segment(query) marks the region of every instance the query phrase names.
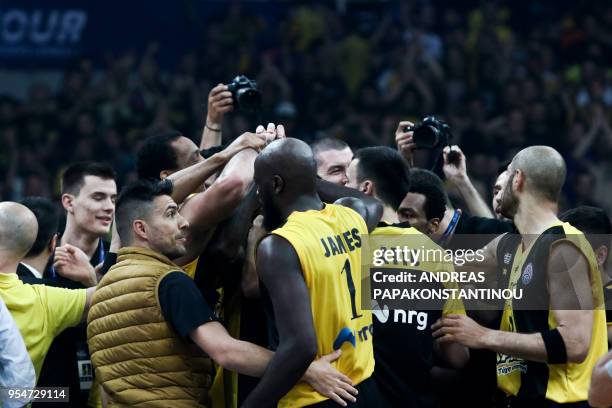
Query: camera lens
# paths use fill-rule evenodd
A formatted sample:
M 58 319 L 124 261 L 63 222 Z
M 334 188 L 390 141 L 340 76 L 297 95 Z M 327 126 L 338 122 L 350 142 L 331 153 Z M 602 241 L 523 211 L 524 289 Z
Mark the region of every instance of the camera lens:
M 418 148 L 433 149 L 438 143 L 438 130 L 434 127 L 430 125 L 423 125 L 416 129 L 415 130 L 413 138 L 414 142 Z
M 261 95 L 257 89 L 251 88 L 244 88 L 238 90 L 236 98 L 238 102 L 239 107 L 244 110 L 251 111 L 255 111 L 260 107 L 261 103 Z

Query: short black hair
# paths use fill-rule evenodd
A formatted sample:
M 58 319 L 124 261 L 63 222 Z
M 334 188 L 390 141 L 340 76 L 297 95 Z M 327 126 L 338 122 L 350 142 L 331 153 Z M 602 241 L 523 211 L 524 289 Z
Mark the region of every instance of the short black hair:
M 376 193 L 382 202 L 391 206 L 396 212 L 409 190 L 410 184 L 410 170 L 407 163 L 396 150 L 385 146 L 377 146 L 375 147 L 368 147 L 360 149 L 355 153 L 354 158 L 359 160 L 357 167 L 357 181 L 360 183 L 367 179 L 373 181 Z
M 38 228 L 36 239 L 26 256 L 27 257 L 32 257 L 41 254 L 49 245 L 54 235 L 58 232 L 59 216 L 58 206 L 48 199 L 41 197 L 26 197 L 19 202 L 33 212 L 37 220 Z
M 559 216 L 560 220 L 568 223 L 585 233 L 594 250 L 603 245 L 610 248 L 610 236 L 612 233 L 612 224 L 609 217 L 603 209 L 591 206 L 579 206 L 568 210 Z
M 340 139 L 333 137 L 324 137 L 315 141 L 311 144 L 311 148 L 315 156 L 320 152 L 330 150 L 343 150 L 349 146 L 347 143 Z
M 174 130 L 170 130 L 161 133 L 155 134 L 146 138 L 137 153 L 136 162 L 137 171 L 139 179 L 160 180 L 160 172 L 164 170 L 175 170 L 178 168 L 176 152 L 170 144 L 182 136 L 181 132 Z
M 83 161 L 69 165 L 63 172 L 61 180 L 61 192 L 69 194 L 78 195 L 84 183 L 85 176 L 96 176 L 105 179 L 109 179 L 116 180 L 116 174 L 112 167 L 107 163 L 91 161 Z
M 423 195 L 425 199 L 424 209 L 427 220 L 437 218 L 441 220 L 444 216 L 448 199 L 442 180 L 436 174 L 431 171 L 423 169 L 411 169 L 411 183 L 409 192 Z
M 128 239 L 131 229 L 132 222 L 136 219 L 142 219 L 146 217 L 151 209 L 151 205 L 154 199 L 159 196 L 172 194 L 172 184 L 166 180 L 157 182 L 148 180 L 139 180 L 129 184 L 123 188 L 116 201 L 116 211 L 115 220 L 117 224 L 117 230 L 123 243 L 129 244 Z

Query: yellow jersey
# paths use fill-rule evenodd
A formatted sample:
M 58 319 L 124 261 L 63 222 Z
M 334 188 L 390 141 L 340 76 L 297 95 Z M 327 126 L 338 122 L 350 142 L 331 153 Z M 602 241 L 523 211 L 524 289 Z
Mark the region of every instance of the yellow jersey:
M 503 286 L 512 289 L 523 289 L 522 300 L 515 299 L 506 301 L 501 322 L 501 330 L 522 333 L 532 333 L 550 330 L 558 327 L 550 307 L 550 296 L 547 285 L 547 266 L 552 244 L 562 241 L 569 242 L 579 249 L 588 261 L 594 311 L 591 341 L 586 359 L 581 363 L 551 364 L 530 361 L 497 353 L 497 386 L 506 393 L 521 398 L 543 398 L 560 403 L 587 401 L 591 374 L 598 358 L 607 353 L 607 339 L 605 311 L 603 307 L 603 291 L 600 274 L 592 248 L 583 233 L 568 223 L 563 223 L 552 226 L 541 234 L 527 250 L 523 250 L 520 236 L 509 234 L 500 241 L 497 252 L 499 276 Z M 530 302 L 528 311 L 525 303 L 521 306 L 520 302 Z
M 339 348 L 343 349 L 340 358 L 332 363 L 336 369 L 349 377 L 355 386 L 372 375 L 374 368 L 374 360 L 372 340 L 372 312 L 361 308 L 361 254 L 362 242 L 368 233 L 365 221 L 357 212 L 344 206 L 327 204 L 322 210 L 312 210 L 292 213 L 285 224 L 272 232 L 288 241 L 296 251 L 310 296 L 312 316 L 317 337 L 317 358 L 330 353 Z M 279 407 L 300 407 L 310 405 L 328 399 L 304 382 L 298 382 L 279 402 Z
M 0 295 L 11 313 L 20 331 L 33 364 L 38 378 L 45 358 L 53 339 L 65 329 L 80 324 L 86 304 L 86 289 L 67 289 L 41 285 L 24 284 L 18 277 L 16 273 L 0 273 Z

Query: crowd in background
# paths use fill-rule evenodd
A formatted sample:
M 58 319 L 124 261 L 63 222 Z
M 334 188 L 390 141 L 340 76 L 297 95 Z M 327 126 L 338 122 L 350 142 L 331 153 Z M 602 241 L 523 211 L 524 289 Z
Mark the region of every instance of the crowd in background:
M 226 115 L 223 135 L 229 141 L 259 122 L 284 123 L 287 134 L 310 142 L 324 135 L 339 137 L 354 147 L 394 143 L 394 130 L 400 119 L 416 121 L 432 112 L 450 123 L 454 137 L 467 156 L 469 172 L 478 189 L 488 198 L 498 167 L 525 145 L 548 144 L 560 150 L 568 163 L 569 176 L 561 205 L 566 208 L 584 204 L 598 205 L 612 212 L 612 195 L 606 190 L 612 181 L 612 63 L 612 4 L 600 0 L 583 4 L 559 2 L 513 2 L 505 5 L 491 0 L 468 8 L 446 1 L 426 2 L 374 2 L 358 9 L 342 2 L 287 7 L 273 19 L 239 2 L 229 3 L 223 14 L 206 21 L 202 46 L 183 56 L 174 67 L 162 70 L 157 57 L 165 51 L 153 42 L 146 49 L 107 57 L 107 65 L 100 68 L 84 57 L 67 68 L 57 92 L 45 83 L 32 83 L 24 100 L 0 96 L 0 199 L 14 200 L 33 195 L 58 197 L 58 175 L 66 163 L 87 159 L 109 161 L 118 172 L 120 185 L 135 178 L 135 152 L 146 135 L 172 127 L 198 142 L 204 124 L 207 94 L 214 85 L 227 82 L 239 72 L 256 79 L 263 96 L 262 112 L 256 118 L 236 111 Z M 429 168 L 435 159 L 426 150 L 415 157 L 416 165 Z

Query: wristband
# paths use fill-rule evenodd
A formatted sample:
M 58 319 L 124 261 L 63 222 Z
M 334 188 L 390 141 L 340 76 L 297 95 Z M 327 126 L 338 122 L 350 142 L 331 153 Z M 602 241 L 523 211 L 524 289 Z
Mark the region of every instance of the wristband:
M 221 128 L 213 128 L 207 125 L 209 124 L 205 123 L 205 127 L 209 130 L 215 132 L 221 132 Z
M 563 338 L 557 328 L 552 330 L 546 331 L 541 332 L 544 343 L 547 353 L 547 362 L 553 364 L 563 364 L 567 363 L 567 356 L 566 347 Z

